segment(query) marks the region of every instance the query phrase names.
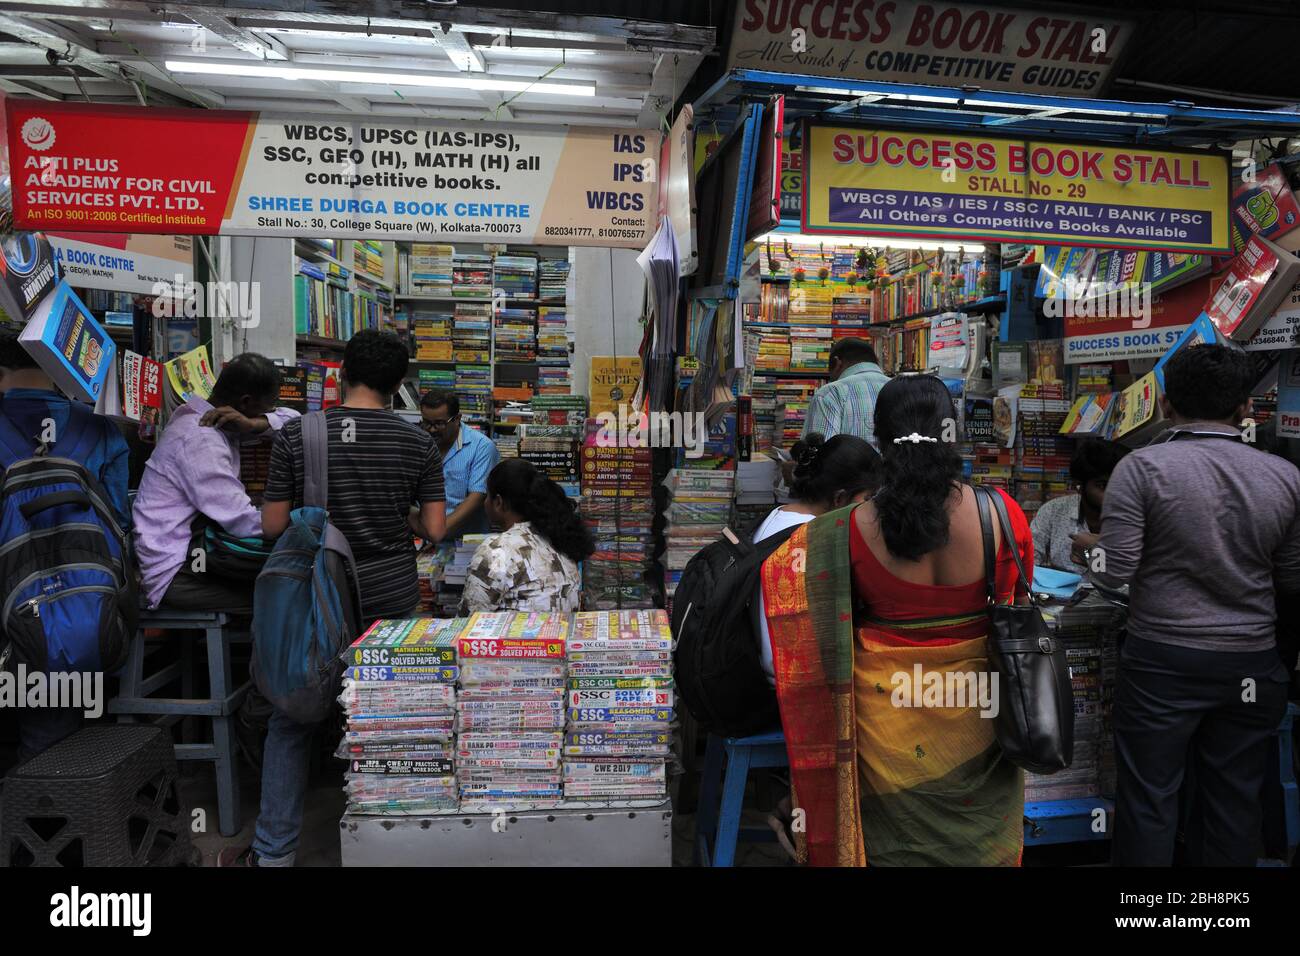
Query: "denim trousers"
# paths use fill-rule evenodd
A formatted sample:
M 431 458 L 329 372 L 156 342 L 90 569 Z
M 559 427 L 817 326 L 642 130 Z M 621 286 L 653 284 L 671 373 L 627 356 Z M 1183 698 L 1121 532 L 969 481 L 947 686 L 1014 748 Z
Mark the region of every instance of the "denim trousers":
M 317 723 L 298 723 L 277 710 L 273 710 L 270 717 L 263 759 L 260 812 L 257 819 L 252 847 L 257 854 L 259 866 L 293 866 L 302 824 L 310 761 L 310 748 Z

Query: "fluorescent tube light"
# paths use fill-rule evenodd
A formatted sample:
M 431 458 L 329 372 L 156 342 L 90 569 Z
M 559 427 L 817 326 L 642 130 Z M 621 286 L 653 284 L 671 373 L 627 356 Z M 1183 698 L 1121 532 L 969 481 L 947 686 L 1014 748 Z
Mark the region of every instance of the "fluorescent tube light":
M 304 80 L 377 84 L 399 86 L 451 88 L 508 92 L 531 92 L 579 96 L 595 96 L 594 83 L 572 83 L 491 78 L 481 75 L 422 74 L 331 69 L 289 65 L 219 61 L 191 61 L 169 60 L 164 62 L 167 70 L 174 73 Z

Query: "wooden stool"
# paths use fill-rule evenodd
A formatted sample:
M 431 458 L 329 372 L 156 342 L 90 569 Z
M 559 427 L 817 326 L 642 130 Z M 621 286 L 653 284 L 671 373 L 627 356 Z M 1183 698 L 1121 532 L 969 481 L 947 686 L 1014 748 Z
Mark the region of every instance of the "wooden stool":
M 212 761 L 216 777 L 219 831 L 224 836 L 234 836 L 240 829 L 240 789 L 233 717 L 250 686 L 249 682 L 232 687 L 230 646 L 234 643 L 246 643 L 252 639 L 248 631 L 229 628 L 227 614 L 217 611 L 184 611 L 162 608 L 152 611 L 141 609 L 138 628 L 130 648 L 127 662 L 121 673 L 119 695 L 108 703 L 108 712 L 119 716 L 119 721 L 129 723 L 144 717 L 165 727 L 191 716 L 211 719 L 212 743 L 183 742 L 175 745 L 177 760 Z M 193 645 L 187 636 L 180 636 L 181 659 L 145 675 L 146 645 L 144 630 L 157 628 L 175 632 L 202 632 L 206 646 L 210 696 L 195 699 L 193 688 Z M 179 698 L 152 697 L 153 693 L 179 679 L 183 696 Z

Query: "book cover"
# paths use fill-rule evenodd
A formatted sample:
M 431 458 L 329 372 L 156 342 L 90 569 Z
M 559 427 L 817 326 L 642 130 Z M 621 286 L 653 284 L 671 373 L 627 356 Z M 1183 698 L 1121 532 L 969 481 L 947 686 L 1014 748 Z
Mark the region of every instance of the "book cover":
M 216 379 L 212 369 L 206 345 L 201 345 L 166 363 L 166 384 L 179 405 L 194 396 L 207 399 L 210 395 Z
M 58 282 L 58 269 L 53 250 L 43 232 L 25 232 L 8 234 L 0 244 L 0 305 L 15 324 L 21 324 L 31 319 L 46 298 L 53 293 Z
M 1214 324 L 1206 313 L 1202 312 L 1181 334 L 1179 338 L 1157 361 L 1152 371 L 1162 392 L 1164 388 L 1164 367 L 1173 356 L 1183 349 L 1200 344 L 1213 344 L 1219 341 L 1219 334 Z
M 1253 182 L 1241 181 L 1232 194 L 1230 219 L 1234 251 L 1241 252 L 1252 234 L 1273 241 L 1300 226 L 1300 208 L 1286 174 L 1278 163 L 1271 163 L 1258 172 Z
M 279 368 L 281 378 L 279 394 L 279 406 L 291 408 L 301 413 L 305 413 L 309 410 L 307 398 L 308 380 L 307 369 L 296 366 L 288 366 Z
M 60 282 L 52 293 L 39 302 L 34 313 L 18 338 L 44 371 L 69 396 L 92 404 L 96 403 L 116 359 L 116 346 L 106 330 L 96 320 L 66 283 Z
M 1242 250 L 1229 264 L 1225 280 L 1206 302 L 1204 310 L 1222 334 L 1233 341 L 1248 342 L 1291 291 L 1300 275 L 1300 260 L 1262 237 L 1251 235 Z
M 156 426 L 162 407 L 162 376 L 161 365 L 154 360 L 125 349 L 122 354 L 122 415 L 144 425 Z
M 1026 342 L 1012 342 L 994 341 L 992 345 L 992 369 L 994 389 L 999 390 L 1004 387 L 1028 382 L 1028 350 Z
M 1107 433 L 1112 410 L 1115 404 L 1114 400 L 1115 392 L 1085 394 L 1079 397 L 1072 407 L 1060 429 L 1060 434 L 1076 437 L 1101 437 Z
M 1151 252 L 1148 257 L 1146 273 L 1146 281 L 1151 285 L 1151 294 L 1156 297 L 1208 272 L 1211 267 L 1210 257 L 1202 254 L 1159 252 Z
M 590 359 L 589 382 L 589 415 L 594 418 L 603 412 L 617 413 L 620 405 L 629 405 L 640 380 L 642 372 L 640 356 L 594 356 Z
M 1107 437 L 1131 446 L 1142 444 L 1165 426 L 1165 420 L 1158 401 L 1161 391 L 1154 371 L 1144 375 L 1123 391 L 1116 398 Z

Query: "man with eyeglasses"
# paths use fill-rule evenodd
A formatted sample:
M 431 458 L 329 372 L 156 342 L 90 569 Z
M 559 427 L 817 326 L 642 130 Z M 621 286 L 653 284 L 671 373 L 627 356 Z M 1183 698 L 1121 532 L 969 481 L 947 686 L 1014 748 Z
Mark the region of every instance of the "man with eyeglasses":
M 484 507 L 487 489 L 487 476 L 500 459 L 500 454 L 492 440 L 477 429 L 465 427 L 461 423 L 459 397 L 452 392 L 430 391 L 423 396 L 421 403 L 422 424 L 434 439 L 443 458 L 443 471 L 447 506 L 449 510 L 444 541 L 459 538 L 465 534 L 485 533 L 490 530 Z

